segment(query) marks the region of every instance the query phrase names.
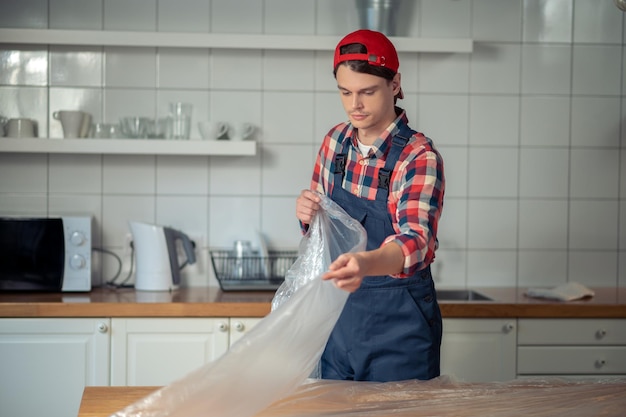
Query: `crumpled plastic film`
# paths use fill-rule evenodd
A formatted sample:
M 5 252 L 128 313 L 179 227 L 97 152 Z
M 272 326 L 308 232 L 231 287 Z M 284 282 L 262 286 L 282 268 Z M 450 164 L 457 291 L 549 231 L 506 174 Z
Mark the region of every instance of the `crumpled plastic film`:
M 364 250 L 367 238 L 366 231 L 360 223 L 351 217 L 339 206 L 329 198 L 320 194 L 321 200 L 320 205 L 322 209 L 314 219 L 306 235 L 300 242 L 299 253 L 305 255 L 298 257 L 294 264 L 286 274 L 284 283 L 277 290 L 272 302 L 272 310 L 276 309 L 296 291 L 313 279 L 317 278 L 321 273 L 327 270 L 329 264 L 339 255 L 343 253 Z
M 394 382 L 381 382 L 313 380 L 299 386 L 293 394 L 275 403 L 255 417 L 337 417 L 341 416 L 378 417 L 407 417 L 428 416 L 451 417 L 515 417 L 522 416 L 545 417 L 557 417 L 624 416 L 626 408 L 626 378 L 616 378 L 580 380 L 568 380 L 554 377 L 521 379 L 503 382 L 472 383 L 459 381 L 452 377 L 444 375 L 428 381 L 410 380 Z
M 276 307 L 221 357 L 163 388 L 117 412 L 113 417 L 240 417 L 253 416 L 274 402 L 287 396 L 306 380 L 317 364 L 330 334 L 344 306 L 348 293 L 335 287 L 332 282 L 320 280 L 321 274 L 328 269 L 329 262 L 342 253 L 365 250 L 367 237 L 364 228 L 327 197 L 322 196 L 322 208 L 315 217 L 306 235 L 302 238 L 297 259 L 288 273 L 290 283 L 275 294 Z

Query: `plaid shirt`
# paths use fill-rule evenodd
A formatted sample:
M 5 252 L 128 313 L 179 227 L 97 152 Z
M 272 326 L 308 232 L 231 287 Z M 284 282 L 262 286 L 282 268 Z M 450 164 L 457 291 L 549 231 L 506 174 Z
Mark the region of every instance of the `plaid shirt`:
M 410 276 L 433 262 L 438 245 L 437 236 L 438 222 L 442 211 L 445 183 L 442 158 L 433 145 L 432 141 L 421 133 L 415 133 L 404 148 L 391 175 L 387 205 L 394 229 L 396 234 L 386 237 L 383 245 L 393 241 L 401 246 L 405 258 L 403 272 L 395 276 L 399 278 Z M 408 124 L 408 119 L 404 110 L 396 108 L 397 117 L 374 143 L 367 156 L 362 156 L 357 143 L 352 125 L 348 126 L 345 139 L 351 141 L 348 151 L 344 178 L 342 186 L 356 196 L 370 200 L 375 200 L 378 184 L 378 171 L 384 167 L 386 158 L 391 147 L 391 139 L 399 130 L 399 126 Z M 343 122 L 330 130 L 325 137 L 318 153 L 310 188 L 330 197 L 334 185 L 331 166 L 337 153 L 341 153 L 341 145 L 337 142 L 340 132 L 344 130 L 348 124 Z

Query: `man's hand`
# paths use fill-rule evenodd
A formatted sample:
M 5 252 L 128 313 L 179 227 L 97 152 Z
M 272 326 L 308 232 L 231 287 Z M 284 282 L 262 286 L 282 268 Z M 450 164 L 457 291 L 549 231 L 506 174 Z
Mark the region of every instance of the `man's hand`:
M 329 266 L 329 270 L 321 278 L 325 280 L 332 280 L 338 288 L 342 289 L 349 292 L 354 292 L 359 288 L 365 276 L 370 276 L 391 275 L 400 273 L 403 269 L 404 256 L 402 250 L 398 244 L 392 242 L 373 250 L 353 253 L 345 253 L 336 258 Z
M 311 224 L 312 220 L 317 212 L 320 208 L 321 197 L 316 193 L 310 190 L 302 190 L 296 201 L 296 217 L 304 224 Z
M 364 260 L 363 256 L 357 253 L 346 253 L 339 256 L 329 267 L 329 271 L 322 276 L 322 279 L 327 280 L 333 280 L 336 286 L 339 288 L 349 292 L 355 292 L 360 286 L 365 274 L 364 272 L 365 268 L 363 264 Z

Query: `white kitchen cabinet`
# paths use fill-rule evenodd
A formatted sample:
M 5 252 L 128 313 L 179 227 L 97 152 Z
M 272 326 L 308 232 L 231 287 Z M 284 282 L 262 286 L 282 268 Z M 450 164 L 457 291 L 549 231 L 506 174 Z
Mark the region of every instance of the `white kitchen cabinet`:
M 467 382 L 507 381 L 515 378 L 516 366 L 516 319 L 443 319 L 443 334 L 441 350 L 441 374 L 453 376 Z
M 91 386 L 109 385 L 110 320 L 105 318 L 7 318 L 0 321 L 0 415 L 5 416 L 36 417 L 65 417 L 77 415 L 84 387 Z
M 240 340 L 249 330 L 262 320 L 261 318 L 230 318 L 229 323 L 229 346 L 231 346 L 236 342 Z
M 626 376 L 626 319 L 520 319 L 518 333 L 518 364 L 517 375 L 524 376 L 581 377 L 589 378 L 613 376 Z
M 111 385 L 124 386 L 159 386 L 166 385 L 184 376 L 202 366 L 216 359 L 226 352 L 231 344 L 238 340 L 261 319 L 250 318 L 113 318 L 112 322 L 111 377 Z

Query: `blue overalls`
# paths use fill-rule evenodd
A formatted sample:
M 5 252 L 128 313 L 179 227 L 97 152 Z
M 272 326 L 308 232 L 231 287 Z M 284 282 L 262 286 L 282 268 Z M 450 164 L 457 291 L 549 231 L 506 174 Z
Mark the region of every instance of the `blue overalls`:
M 323 379 L 374 381 L 382 382 L 414 379 L 427 380 L 440 375 L 440 348 L 442 332 L 442 319 L 429 266 L 410 277 L 398 279 L 387 276 L 373 276 L 364 278 L 359 289 L 350 295 L 329 339 L 321 359 L 321 375 Z M 389 178 L 404 147 L 414 132 L 404 125 L 395 137 L 384 167 L 379 175 L 380 184 L 375 201 L 359 198 L 344 189 L 342 183 L 350 138 L 344 139 L 345 130 L 339 139 L 343 144 L 342 152 L 335 159 L 333 192 L 331 198 L 349 214 L 363 224 L 368 234 L 367 250 L 377 249 L 387 236 L 395 234 L 387 207 Z

